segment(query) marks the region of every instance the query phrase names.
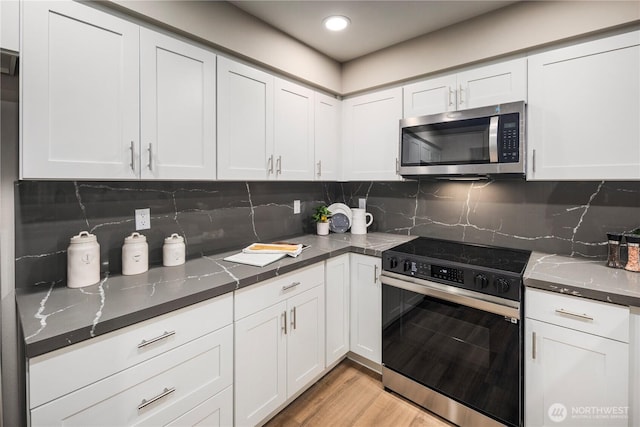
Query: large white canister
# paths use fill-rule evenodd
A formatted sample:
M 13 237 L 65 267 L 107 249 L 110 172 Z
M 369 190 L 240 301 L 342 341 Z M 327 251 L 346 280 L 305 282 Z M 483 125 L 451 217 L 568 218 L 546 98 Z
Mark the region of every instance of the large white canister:
M 70 244 L 67 250 L 67 286 L 70 288 L 78 288 L 95 284 L 100 281 L 100 248 L 96 236 L 86 231 L 83 231 L 76 235 L 70 238 Z
M 181 265 L 185 263 L 185 245 L 183 237 L 175 233 L 174 232 L 171 236 L 164 239 L 163 250 L 163 266 L 174 266 Z
M 122 248 L 122 275 L 133 275 L 143 273 L 148 270 L 148 246 L 145 236 L 134 231 L 132 234 L 124 239 L 124 244 Z

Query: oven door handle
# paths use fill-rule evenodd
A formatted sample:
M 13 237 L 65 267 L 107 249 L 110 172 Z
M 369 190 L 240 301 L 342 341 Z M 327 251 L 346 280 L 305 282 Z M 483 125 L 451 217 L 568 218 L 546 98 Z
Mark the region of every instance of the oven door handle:
M 492 313 L 497 315 L 501 315 L 520 320 L 519 303 L 514 301 L 514 307 L 508 306 L 476 297 L 469 294 L 469 291 L 419 279 L 420 283 L 405 280 L 392 277 L 382 274 L 380 277 L 381 283 L 413 292 L 429 296 L 450 302 Z

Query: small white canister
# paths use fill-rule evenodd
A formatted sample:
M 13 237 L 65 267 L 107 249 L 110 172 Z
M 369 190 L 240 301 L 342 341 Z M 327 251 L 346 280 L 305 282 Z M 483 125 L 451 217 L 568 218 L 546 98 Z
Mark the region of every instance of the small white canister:
M 181 265 L 185 263 L 185 245 L 183 237 L 175 233 L 174 232 L 171 236 L 164 239 L 163 250 L 163 266 L 174 266 Z
M 95 284 L 100 281 L 100 248 L 96 236 L 86 231 L 82 231 L 77 235 L 71 237 L 69 246 L 67 250 L 67 286 L 70 288 L 78 288 Z
M 148 271 L 148 246 L 145 236 L 134 231 L 132 234 L 124 239 L 124 244 L 122 248 L 122 275 L 133 275 L 143 273 Z

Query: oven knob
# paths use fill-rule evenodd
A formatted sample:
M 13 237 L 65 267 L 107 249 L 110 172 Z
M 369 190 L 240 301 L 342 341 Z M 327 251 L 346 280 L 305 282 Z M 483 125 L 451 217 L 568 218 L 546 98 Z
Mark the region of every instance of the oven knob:
M 411 261 L 407 260 L 405 260 L 403 264 L 403 270 L 406 272 L 411 270 Z
M 505 293 L 509 291 L 510 285 L 508 281 L 506 279 L 502 278 L 498 278 L 495 282 L 495 287 L 498 293 Z
M 478 289 L 483 289 L 488 286 L 488 281 L 487 277 L 483 274 L 479 274 L 475 276 L 474 281 L 475 287 Z
M 393 269 L 397 268 L 398 264 L 398 262 L 397 258 L 393 257 L 389 259 L 390 268 Z

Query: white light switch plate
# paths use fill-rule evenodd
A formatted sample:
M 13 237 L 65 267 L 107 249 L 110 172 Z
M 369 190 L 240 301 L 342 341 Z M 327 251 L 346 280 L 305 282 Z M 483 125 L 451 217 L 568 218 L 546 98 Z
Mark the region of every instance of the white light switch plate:
M 136 231 L 150 229 L 150 211 L 149 207 L 144 209 L 135 209 L 135 215 Z
M 293 208 L 294 210 L 293 214 L 300 214 L 301 208 L 300 204 L 300 200 L 294 200 Z
M 362 209 L 366 209 L 366 199 L 364 198 L 359 198 L 358 205 L 359 208 Z

